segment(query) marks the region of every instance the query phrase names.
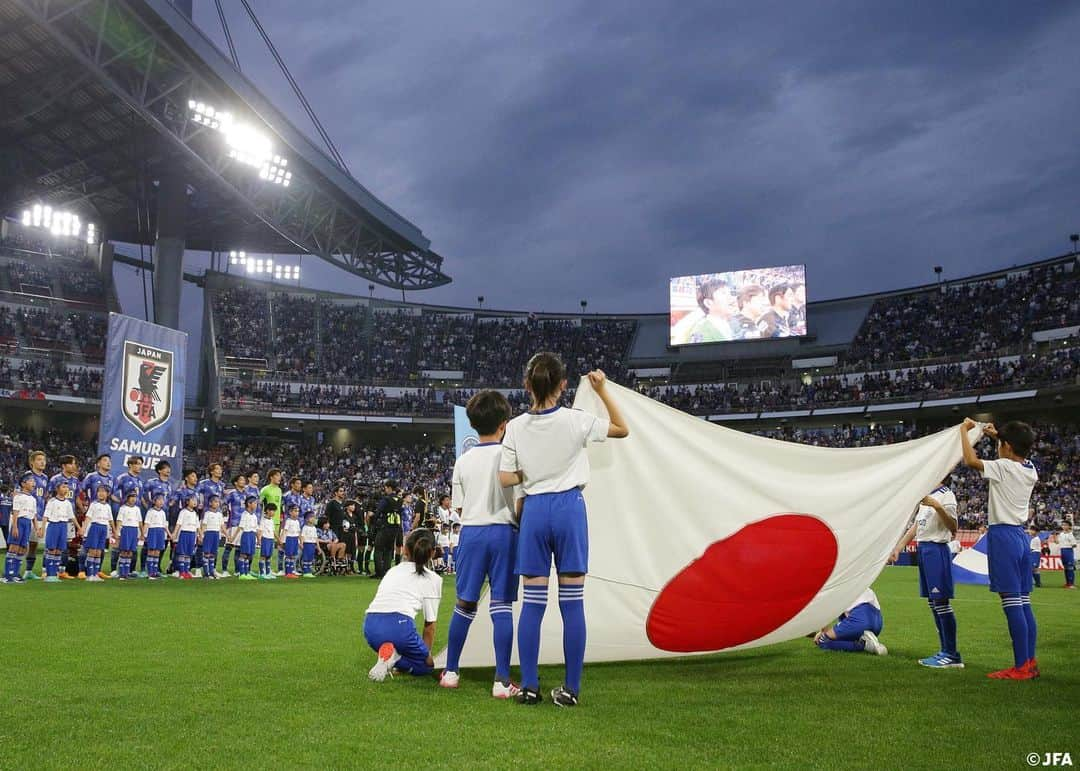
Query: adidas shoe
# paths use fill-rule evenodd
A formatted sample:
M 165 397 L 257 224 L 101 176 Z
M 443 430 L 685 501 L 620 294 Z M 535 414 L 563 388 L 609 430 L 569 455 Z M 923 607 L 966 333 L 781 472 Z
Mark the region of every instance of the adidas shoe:
M 204 573 L 202 568 L 197 568 L 192 571 L 192 573 L 195 578 L 199 578 L 203 577 Z
M 522 688 L 516 697 L 517 703 L 523 705 L 536 705 L 542 703 L 542 698 L 540 693 L 530 689 Z
M 223 570 L 221 571 L 216 573 L 216 577 L 224 578 L 228 578 L 232 575 L 227 571 Z
M 4 583 L 9 584 L 21 584 L 26 583 L 25 579 L 19 576 L 15 576 L 4 579 Z
M 492 697 L 496 699 L 505 700 L 515 698 L 521 693 L 521 689 L 514 683 L 510 683 L 504 684 L 499 681 L 494 681 L 492 688 Z
M 869 653 L 879 656 L 884 656 L 888 654 L 887 647 L 881 643 L 873 632 L 866 630 L 860 638 L 864 645 L 864 650 Z
M 940 652 L 934 656 L 923 659 L 919 661 L 920 664 L 929 668 L 941 668 L 939 669 L 951 668 L 964 669 L 964 664 L 960 656 L 947 654 L 943 652 Z
M 378 658 L 376 663 L 369 671 L 368 675 L 369 679 L 375 682 L 383 682 L 388 675 L 392 678 L 394 675 L 393 667 L 400 658 L 400 654 L 397 653 L 392 643 L 387 642 L 381 645 L 378 652 Z
M 114 570 L 110 572 L 110 578 L 119 578 L 119 572 L 118 570 Z
M 455 689 L 459 687 L 459 674 L 456 672 L 445 670 L 441 675 L 439 681 L 439 685 L 444 688 Z
M 92 575 L 85 579 L 88 582 L 103 582 L 105 580 L 96 575 Z
M 559 686 L 551 691 L 551 698 L 555 705 L 561 707 L 574 707 L 578 705 L 578 699 L 576 695 L 564 686 Z

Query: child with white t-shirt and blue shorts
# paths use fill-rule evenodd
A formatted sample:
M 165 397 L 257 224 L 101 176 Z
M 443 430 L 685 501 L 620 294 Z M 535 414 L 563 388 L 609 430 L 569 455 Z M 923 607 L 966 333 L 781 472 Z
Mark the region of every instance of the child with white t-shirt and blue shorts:
M 563 645 L 566 668 L 566 683 L 550 692 L 556 706 L 577 706 L 585 651 L 586 631 L 583 601 L 584 579 L 588 569 L 588 525 L 582 490 L 589 480 L 588 443 L 629 436 L 629 430 L 618 408 L 606 389 L 606 375 L 599 369 L 588 374 L 589 382 L 609 413 L 607 419 L 559 406 L 559 401 L 567 386 L 565 366 L 558 356 L 548 351 L 535 354 L 527 365 L 524 383 L 532 402 L 530 411 L 508 422 L 503 440 L 499 474 L 502 486 L 520 485 L 524 496 L 515 572 L 524 579 L 523 604 L 518 626 L 518 643 L 522 685 L 519 703 L 529 705 L 540 703 L 538 665 L 541 624 L 547 602 L 549 575 L 553 558 L 559 582 L 559 605 L 563 623 Z
M 1030 601 L 1033 579 L 1029 554 L 1030 540 L 1023 527 L 1028 519 L 1030 500 L 1039 475 L 1028 456 L 1035 442 L 1035 433 L 1027 423 L 1010 421 L 997 430 L 993 424 L 986 424 L 983 429 L 985 434 L 997 441 L 999 458 L 992 460 L 979 459 L 966 433 L 979 424 L 967 417 L 960 428 L 964 464 L 980 472 L 989 483 L 987 550 L 990 590 L 999 594 L 1006 617 L 1014 655 L 1014 667 L 989 673 L 990 679 L 1029 680 L 1040 676 L 1035 654 L 1037 627 Z
M 411 532 L 403 544 L 404 560 L 388 570 L 379 585 L 374 598 L 366 611 L 363 632 L 367 644 L 377 652 L 377 662 L 369 671 L 368 678 L 379 683 L 398 670 L 418 676 L 430 674 L 434 668 L 431 651 L 434 641 L 436 620 L 441 597 L 442 577 L 428 567 L 435 549 L 435 538 L 429 529 L 421 528 Z M 422 636 L 413 622 L 416 614 L 422 611 L 424 619 Z

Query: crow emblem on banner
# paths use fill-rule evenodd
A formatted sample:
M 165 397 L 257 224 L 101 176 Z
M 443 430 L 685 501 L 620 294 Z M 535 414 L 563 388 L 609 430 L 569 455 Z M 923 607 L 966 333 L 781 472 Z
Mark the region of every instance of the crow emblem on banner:
M 172 413 L 173 352 L 125 340 L 124 378 L 121 394 L 124 400 L 123 411 L 125 418 L 141 432 L 145 434 L 166 422 Z

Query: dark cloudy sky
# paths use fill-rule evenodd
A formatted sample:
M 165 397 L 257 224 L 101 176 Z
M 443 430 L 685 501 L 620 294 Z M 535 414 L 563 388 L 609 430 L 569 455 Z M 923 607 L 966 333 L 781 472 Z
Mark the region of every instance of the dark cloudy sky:
M 583 296 L 596 311 L 665 311 L 667 276 L 740 267 L 806 262 L 812 300 L 927 282 L 936 263 L 953 277 L 1065 252 L 1069 233 L 1080 230 L 1080 5 L 1063 2 L 637 2 L 403 1 L 260 0 L 253 5 L 359 181 L 424 230 L 455 282 L 444 289 L 410 295 L 416 300 L 473 304 L 480 293 L 495 307 L 574 310 Z M 244 70 L 312 135 L 291 95 L 236 3 L 227 3 Z M 306 259 L 307 284 L 341 289 L 344 275 Z M 212 2 L 197 0 L 195 21 L 225 49 Z M 366 280 L 347 278 L 353 291 L 366 295 Z

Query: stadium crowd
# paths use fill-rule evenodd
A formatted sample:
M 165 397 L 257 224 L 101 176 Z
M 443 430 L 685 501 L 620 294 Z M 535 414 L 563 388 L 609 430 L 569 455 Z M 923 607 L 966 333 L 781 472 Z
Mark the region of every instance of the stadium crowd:
M 964 354 L 984 356 L 1000 350 L 1004 341 L 1028 341 L 1034 331 L 1080 325 L 1080 273 L 1074 262 L 1028 269 L 999 281 L 983 281 L 947 285 L 939 290 L 900 294 L 876 300 L 843 360 L 849 369 L 880 367 L 884 363 L 912 361 Z

